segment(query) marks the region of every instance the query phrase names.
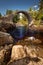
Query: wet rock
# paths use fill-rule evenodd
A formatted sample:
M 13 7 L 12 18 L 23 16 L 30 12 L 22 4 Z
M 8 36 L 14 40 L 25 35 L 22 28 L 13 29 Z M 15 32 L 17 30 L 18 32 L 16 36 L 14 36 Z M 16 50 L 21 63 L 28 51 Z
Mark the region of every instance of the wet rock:
M 14 45 L 12 49 L 11 60 L 16 60 L 21 59 L 27 56 L 26 55 L 26 54 L 22 45 L 15 45 L 15 47 Z
M 35 37 L 27 37 L 29 38 L 25 39 L 25 41 L 29 41 L 30 39 L 30 41 L 35 40 Z
M 9 44 L 14 42 L 14 40 L 10 34 L 6 33 L 0 31 L 0 45 L 2 45 Z
M 31 44 L 31 43 L 34 44 L 41 44 L 43 42 L 41 40 L 34 37 L 27 37 L 29 38 L 25 39 L 25 42 L 27 42 Z

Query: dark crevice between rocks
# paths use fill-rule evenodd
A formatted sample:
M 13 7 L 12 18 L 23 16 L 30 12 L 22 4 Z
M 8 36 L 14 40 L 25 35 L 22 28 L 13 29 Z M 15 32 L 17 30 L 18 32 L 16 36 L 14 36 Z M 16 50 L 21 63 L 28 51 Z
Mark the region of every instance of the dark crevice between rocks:
M 30 60 L 35 62 L 39 62 L 41 60 L 37 57 L 33 58 L 30 58 Z
M 32 61 L 36 62 L 36 63 L 40 61 L 40 59 L 39 58 L 35 58 L 25 57 L 25 58 L 13 61 L 8 63 L 7 65 L 26 65 L 30 63 L 30 61 Z
M 4 57 L 4 61 L 2 61 L 6 64 L 10 61 L 11 57 L 12 46 L 14 45 L 10 46 L 12 45 L 7 45 L 4 47 L 6 51 Z

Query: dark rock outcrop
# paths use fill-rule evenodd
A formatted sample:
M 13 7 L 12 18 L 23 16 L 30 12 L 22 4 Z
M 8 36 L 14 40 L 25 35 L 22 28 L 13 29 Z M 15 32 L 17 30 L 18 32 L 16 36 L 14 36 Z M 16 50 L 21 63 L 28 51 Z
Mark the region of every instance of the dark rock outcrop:
M 11 45 L 6 45 L 2 47 L 0 47 L 0 63 L 1 65 L 5 65 L 6 64 L 10 61 L 12 48 L 13 44 L 9 44 Z
M 10 44 L 14 42 L 14 40 L 10 34 L 6 33 L 0 31 L 0 47 L 1 45 Z
M 0 25 L 0 31 L 6 32 L 10 29 L 14 29 L 15 28 L 15 24 L 12 22 L 1 22 Z

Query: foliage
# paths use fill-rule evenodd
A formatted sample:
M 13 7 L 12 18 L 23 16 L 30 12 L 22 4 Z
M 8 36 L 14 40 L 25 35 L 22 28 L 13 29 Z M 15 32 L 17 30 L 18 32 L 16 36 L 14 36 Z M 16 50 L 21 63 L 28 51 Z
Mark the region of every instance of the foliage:
M 40 11 L 43 10 L 43 0 L 39 0 L 39 9 Z
M 13 22 L 15 23 L 19 22 L 24 25 L 28 25 L 28 21 L 26 17 L 27 16 L 22 15 L 22 17 L 21 19 L 19 14 L 16 14 L 13 18 Z
M 40 13 L 38 17 L 38 19 L 39 19 L 43 20 L 43 14 Z
M 16 14 L 13 18 L 13 22 L 16 23 L 17 23 L 18 19 L 19 21 L 19 16 Z
M 23 15 L 22 18 L 22 20 L 26 21 L 27 19 L 25 15 Z
M 28 21 L 26 20 L 22 20 L 24 19 L 18 21 L 21 22 L 22 25 L 27 26 L 28 25 Z
M 1 19 L 2 15 L 0 12 L 0 17 Z
M 29 11 L 32 11 L 32 8 L 29 8 Z
M 6 13 L 8 15 L 12 13 L 14 11 L 10 10 L 7 10 Z
M 35 19 L 37 15 L 38 12 L 34 10 L 31 8 L 29 8 L 29 12 L 33 19 Z
M 36 18 L 38 11 L 31 10 L 31 12 L 29 8 L 29 11 L 29 12 L 33 19 L 37 19 Z
M 41 22 L 40 20 L 35 20 L 34 23 L 35 25 L 39 26 Z

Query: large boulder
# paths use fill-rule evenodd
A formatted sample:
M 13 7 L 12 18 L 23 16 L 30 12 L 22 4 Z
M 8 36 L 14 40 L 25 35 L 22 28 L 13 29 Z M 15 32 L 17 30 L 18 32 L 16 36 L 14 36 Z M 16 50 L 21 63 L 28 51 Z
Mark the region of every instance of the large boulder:
M 9 22 L 10 21 L 6 22 L 0 22 L 0 31 L 5 32 L 9 32 L 10 30 L 10 33 L 12 29 L 12 32 L 15 28 L 15 23 L 11 22 L 13 21 Z
M 6 33 L 0 31 L 0 45 L 2 45 L 9 44 L 14 42 L 14 40 L 10 34 Z
M 12 49 L 11 60 L 16 60 L 21 59 L 27 56 L 26 55 L 26 54 L 22 45 L 15 45 L 15 47 L 14 45 Z

